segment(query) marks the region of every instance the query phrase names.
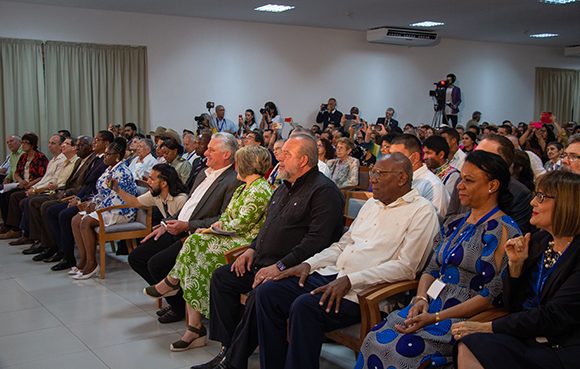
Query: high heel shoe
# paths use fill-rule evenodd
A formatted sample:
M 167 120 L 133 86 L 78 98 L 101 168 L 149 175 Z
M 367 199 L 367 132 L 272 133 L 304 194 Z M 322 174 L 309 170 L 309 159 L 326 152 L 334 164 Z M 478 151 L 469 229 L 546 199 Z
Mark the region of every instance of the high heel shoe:
M 164 279 L 164 283 L 168 285 L 171 289 L 171 290 L 163 294 L 159 293 L 155 287 L 155 285 L 150 286 L 143 289 L 143 293 L 147 296 L 156 299 L 173 296 L 177 294 L 179 291 L 180 287 L 179 282 L 175 283 L 176 284 L 171 283 L 167 277 L 165 278 Z
M 184 341 L 180 339 L 170 345 L 170 350 L 173 352 L 179 352 L 188 350 L 193 348 L 202 347 L 207 345 L 207 332 L 205 326 L 203 326 L 199 329 L 189 325 L 187 325 L 187 330 L 194 333 L 198 334 L 198 337 L 189 342 Z
M 74 275 L 72 275 L 72 279 L 79 280 L 84 280 L 89 279 L 96 275 L 99 269 L 99 268 L 98 264 L 93 271 L 89 273 L 85 274 L 81 271 Z

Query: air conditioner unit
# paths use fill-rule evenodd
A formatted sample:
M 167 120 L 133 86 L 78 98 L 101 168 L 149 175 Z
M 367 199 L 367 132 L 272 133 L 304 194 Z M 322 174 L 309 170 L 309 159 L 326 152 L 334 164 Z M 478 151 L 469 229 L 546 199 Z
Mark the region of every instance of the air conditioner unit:
M 564 50 L 564 55 L 567 56 L 573 56 L 580 57 L 580 46 L 573 46 L 569 47 L 566 47 Z
M 438 34 L 434 32 L 430 31 L 389 27 L 381 27 L 367 30 L 367 41 L 373 43 L 379 43 L 399 45 L 410 46 L 429 46 L 437 43 L 438 39 Z

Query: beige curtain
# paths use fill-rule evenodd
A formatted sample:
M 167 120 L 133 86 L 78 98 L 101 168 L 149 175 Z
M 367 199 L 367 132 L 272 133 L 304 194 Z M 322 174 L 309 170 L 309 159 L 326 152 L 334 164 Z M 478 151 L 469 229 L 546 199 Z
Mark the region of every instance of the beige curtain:
M 45 45 L 46 84 L 48 127 L 53 130 L 65 128 L 70 130 L 75 134 L 93 134 L 99 130 L 106 129 L 109 122 L 119 123 L 134 122 L 145 132 L 149 130 L 148 93 L 147 76 L 147 56 L 145 47 L 115 46 L 87 44 L 78 44 L 49 41 Z
M 580 122 L 580 71 L 563 69 L 547 68 L 536 68 L 535 95 L 535 107 L 534 118 L 539 119 L 541 111 L 549 111 L 553 113 L 562 124 L 571 121 Z
M 14 134 L 21 135 L 28 131 L 34 132 L 43 137 L 47 136 L 45 108 L 45 91 L 42 56 L 42 43 L 38 41 L 0 38 L 0 157 L 2 161 L 7 153 L 7 149 L 5 143 L 6 137 Z M 46 143 L 40 142 L 41 149 L 46 149 Z

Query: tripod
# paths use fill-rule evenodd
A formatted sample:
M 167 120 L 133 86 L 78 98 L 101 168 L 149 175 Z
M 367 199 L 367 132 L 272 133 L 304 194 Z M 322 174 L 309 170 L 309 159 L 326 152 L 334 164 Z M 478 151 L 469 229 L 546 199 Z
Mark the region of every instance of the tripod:
M 431 126 L 436 129 L 439 129 L 440 127 L 443 122 L 443 110 L 439 110 L 435 109 L 435 112 L 432 121 Z

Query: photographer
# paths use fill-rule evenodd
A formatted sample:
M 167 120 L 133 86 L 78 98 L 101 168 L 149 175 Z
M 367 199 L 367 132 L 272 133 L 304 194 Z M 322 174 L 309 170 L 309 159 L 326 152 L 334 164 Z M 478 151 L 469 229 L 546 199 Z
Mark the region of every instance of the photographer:
M 232 120 L 225 118 L 225 109 L 223 105 L 217 105 L 215 109 L 215 114 L 214 121 L 217 132 L 227 132 L 233 134 L 237 133 L 238 127 Z
M 210 123 L 211 121 L 211 117 L 208 113 L 203 113 L 198 116 L 195 116 L 194 119 L 197 124 L 197 127 L 196 132 L 198 136 L 205 130 L 207 129 L 211 129 L 212 128 Z
M 445 96 L 444 120 L 443 123 L 449 125 L 450 121 L 452 126 L 454 129 L 457 125 L 458 119 L 457 115 L 459 111 L 459 106 L 461 102 L 461 93 L 460 88 L 454 85 L 457 77 L 453 74 L 446 75 L 447 85 Z
M 278 112 L 277 107 L 273 101 L 269 101 L 264 104 L 264 108 L 260 109 L 260 112 L 262 116 L 260 124 L 260 129 L 264 130 L 270 128 L 275 129 L 271 127 L 272 123 L 276 123 L 281 124 L 282 120 Z
M 397 127 L 398 127 L 398 122 L 397 120 L 393 118 L 395 112 L 394 108 L 390 107 L 386 109 L 385 116 L 385 120 L 384 125 L 390 129 L 391 130 L 392 130 Z
M 329 123 L 333 123 L 335 127 L 338 127 L 340 123 L 343 114 L 336 109 L 337 103 L 335 98 L 329 98 L 327 104 L 321 104 L 320 109 L 317 115 L 316 119 L 316 123 L 323 123 L 323 130 L 327 130 L 326 129 Z
M 239 124 L 239 136 L 242 137 L 243 135 L 258 129 L 258 124 L 257 124 L 254 111 L 251 109 L 246 109 L 243 117 L 240 113 L 238 122 Z

